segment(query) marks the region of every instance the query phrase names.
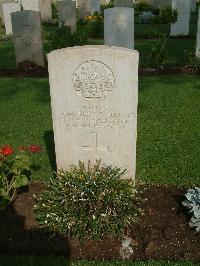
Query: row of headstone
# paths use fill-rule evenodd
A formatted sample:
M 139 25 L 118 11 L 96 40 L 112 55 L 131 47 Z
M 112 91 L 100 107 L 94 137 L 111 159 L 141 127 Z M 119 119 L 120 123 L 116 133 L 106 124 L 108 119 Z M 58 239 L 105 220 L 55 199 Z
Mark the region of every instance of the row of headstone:
M 43 22 L 51 22 L 52 20 L 52 15 L 51 4 L 50 0 L 21 0 L 21 3 L 8 2 L 8 0 L 0 0 L 0 14 L 3 26 L 4 24 L 6 29 L 6 34 L 12 34 L 11 14 L 13 12 L 15 12 L 21 10 L 21 4 L 23 10 L 29 10 L 40 11 L 41 15 L 41 18 Z

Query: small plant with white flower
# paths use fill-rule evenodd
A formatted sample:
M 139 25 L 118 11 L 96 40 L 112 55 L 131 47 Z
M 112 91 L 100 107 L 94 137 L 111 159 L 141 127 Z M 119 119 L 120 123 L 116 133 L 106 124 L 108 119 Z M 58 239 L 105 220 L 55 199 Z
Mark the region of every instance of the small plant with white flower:
M 70 171 L 61 171 L 53 178 L 51 178 L 46 191 L 37 199 L 37 203 L 35 209 L 37 219 L 42 227 L 55 234 L 58 233 L 62 235 L 70 237 L 72 239 L 77 239 L 82 240 L 86 238 L 98 239 L 102 239 L 106 237 L 116 237 L 123 236 L 128 228 L 134 222 L 138 221 L 141 211 L 138 207 L 138 199 L 136 195 L 136 191 L 132 180 L 122 179 L 125 172 L 119 168 L 110 166 L 100 166 L 100 161 L 97 161 L 95 165 L 88 163 L 87 167 L 81 162 L 76 166 L 72 166 Z

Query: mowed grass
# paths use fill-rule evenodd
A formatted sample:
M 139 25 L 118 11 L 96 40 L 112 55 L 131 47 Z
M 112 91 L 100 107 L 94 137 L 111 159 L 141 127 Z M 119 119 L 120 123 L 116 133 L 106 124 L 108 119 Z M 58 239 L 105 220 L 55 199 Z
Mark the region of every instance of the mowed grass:
M 52 266 L 104 266 L 194 266 L 195 264 L 191 262 L 165 262 L 157 261 L 159 262 L 154 261 L 140 262 L 116 261 L 104 262 L 86 261 L 68 262 L 65 258 L 57 257 L 15 257 L 1 256 L 0 259 L 0 265 L 5 266 L 47 266 L 45 265 Z
M 200 111 L 200 80 L 198 76 L 157 76 L 149 77 L 141 76 L 139 84 L 138 128 L 137 157 L 137 169 L 136 180 L 139 182 L 185 185 L 189 186 L 195 184 L 200 184 L 200 162 L 199 158 L 200 150 L 200 121 L 199 117 Z M 42 165 L 42 169 L 35 173 L 33 177 L 34 180 L 48 180 L 55 166 L 55 160 L 52 123 L 49 90 L 49 84 L 47 79 L 0 79 L 0 144 L 10 144 L 15 146 L 35 144 L 40 144 L 43 148 L 42 154 L 33 154 L 33 159 Z

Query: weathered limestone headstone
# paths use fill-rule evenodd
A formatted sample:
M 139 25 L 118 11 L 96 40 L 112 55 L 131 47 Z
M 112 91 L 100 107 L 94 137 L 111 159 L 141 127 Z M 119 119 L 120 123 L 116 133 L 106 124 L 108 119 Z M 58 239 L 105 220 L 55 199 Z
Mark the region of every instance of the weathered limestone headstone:
M 72 0 L 68 1 L 64 0 L 66 1 L 61 1 L 57 2 L 58 11 L 58 15 L 59 21 L 60 23 L 64 22 L 65 25 L 70 27 L 71 28 L 71 32 L 75 32 L 77 28 L 76 10 L 76 3 L 71 1 Z
M 133 8 L 121 7 L 116 7 L 114 8 L 105 9 L 104 12 L 104 41 L 106 45 L 123 47 L 133 49 L 134 47 L 134 10 Z
M 117 7 L 128 7 L 133 8 L 134 6 L 134 1 L 132 0 L 115 0 L 114 2 L 114 6 Z
M 171 24 L 171 30 L 170 35 L 172 36 L 185 35 L 185 36 L 189 34 L 189 24 L 190 20 L 191 0 L 172 0 L 172 7 L 173 9 L 177 9 L 178 13 L 178 15 L 177 22 L 176 22 L 173 24 Z
M 196 0 L 191 0 L 191 11 L 194 12 L 196 11 Z
M 198 15 L 198 20 L 197 33 L 197 37 L 196 52 L 196 56 L 199 57 L 200 57 L 200 8 L 199 6 Z
M 90 0 L 90 6 L 91 4 L 90 11 L 91 9 L 91 14 L 95 14 L 93 13 L 98 12 L 100 15 L 100 0 Z
M 43 22 L 51 22 L 52 20 L 52 13 L 51 4 L 50 0 L 20 0 L 22 1 L 22 5 L 24 10 L 29 10 L 40 11 L 41 13 L 41 18 Z
M 0 17 L 2 25 L 6 24 L 4 22 L 4 18 L 3 13 L 2 4 L 6 3 L 10 3 L 14 1 L 11 0 L 0 0 Z
M 127 169 L 126 177 L 135 177 L 136 159 L 137 112 L 138 94 L 138 52 L 133 50 L 118 47 L 98 46 L 83 46 L 79 47 L 67 48 L 51 52 L 48 56 L 49 75 L 51 100 L 57 167 L 57 169 L 69 169 L 72 164 L 78 164 L 79 159 L 86 163 L 90 160 L 93 163 L 100 158 L 103 164 L 117 166 Z
M 21 11 L 13 13 L 12 14 L 13 35 L 14 39 L 14 43 L 16 59 L 17 64 L 25 60 L 33 61 L 39 66 L 44 66 L 43 46 L 42 43 L 41 23 L 41 19 L 40 12 L 36 11 L 31 11 L 27 10 L 25 11 Z
M 20 11 L 20 7 L 19 3 L 4 3 L 6 4 L 2 4 L 4 20 L 5 23 L 6 35 L 12 34 L 13 33 L 12 28 L 11 17 L 11 13 L 18 11 Z
M 83 18 L 88 15 L 91 15 L 91 9 L 90 0 L 77 0 L 78 6 L 78 16 L 79 20 L 81 18 Z

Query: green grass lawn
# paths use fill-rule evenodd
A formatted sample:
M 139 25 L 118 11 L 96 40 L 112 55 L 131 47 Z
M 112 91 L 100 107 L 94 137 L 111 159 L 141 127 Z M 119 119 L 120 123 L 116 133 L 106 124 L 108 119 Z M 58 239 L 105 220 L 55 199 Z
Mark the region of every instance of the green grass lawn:
M 137 160 L 137 174 L 136 179 L 141 182 L 170 184 L 183 185 L 200 184 L 200 162 L 199 158 L 200 150 L 200 121 L 199 117 L 200 111 L 200 80 L 198 76 L 161 76 L 145 77 L 140 77 L 139 90 L 138 127 Z M 0 79 L 0 93 L 1 97 L 0 106 L 0 143 L 12 144 L 15 146 L 19 145 L 40 144 L 43 148 L 42 154 L 35 154 L 33 159 L 42 164 L 42 169 L 34 175 L 33 179 L 45 180 L 51 175 L 52 169 L 55 165 L 52 124 L 48 79 Z
M 158 262 L 154 261 L 140 262 L 132 262 L 120 261 L 104 262 L 86 261 L 72 262 L 71 264 L 67 262 L 65 258 L 55 257 L 15 257 L 1 256 L 0 259 L 0 265 L 5 266 L 58 266 L 70 266 L 68 265 L 75 266 L 192 266 L 196 265 L 190 262 Z

